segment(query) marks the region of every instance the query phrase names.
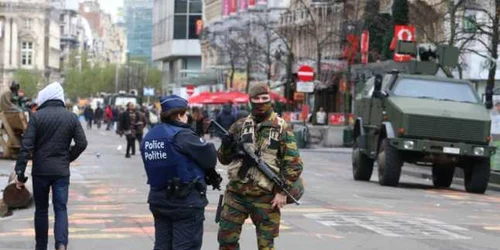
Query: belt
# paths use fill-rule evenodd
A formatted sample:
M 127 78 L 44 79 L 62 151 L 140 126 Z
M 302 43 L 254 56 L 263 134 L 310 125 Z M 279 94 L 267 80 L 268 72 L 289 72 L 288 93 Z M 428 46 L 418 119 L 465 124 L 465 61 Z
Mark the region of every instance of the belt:
M 198 182 L 198 178 L 193 180 L 192 182 L 186 183 L 180 183 L 180 179 L 179 178 L 175 178 L 172 180 L 168 181 L 166 189 L 166 194 L 168 198 L 185 198 L 187 197 L 195 190 L 199 192 L 201 196 L 205 196 L 206 194 L 206 188 L 202 183 Z

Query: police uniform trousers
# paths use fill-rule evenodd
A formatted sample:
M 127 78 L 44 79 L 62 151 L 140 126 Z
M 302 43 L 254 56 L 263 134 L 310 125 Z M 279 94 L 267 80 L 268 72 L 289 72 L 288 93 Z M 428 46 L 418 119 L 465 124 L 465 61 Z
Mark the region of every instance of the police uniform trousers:
M 204 206 L 198 206 L 200 195 L 196 190 L 190 196 L 183 200 L 169 200 L 164 198 L 164 192 L 158 192 L 162 197 L 158 199 L 159 195 L 150 194 L 149 200 L 150 206 L 150 210 L 154 218 L 155 238 L 154 250 L 200 250 L 202 246 L 203 232 L 203 224 L 205 219 L 204 214 L 205 209 Z
M 279 208 L 272 208 L 271 202 L 275 196 L 271 194 L 255 197 L 246 195 L 244 196 L 231 191 L 226 191 L 224 204 L 219 225 L 218 239 L 220 250 L 239 250 L 239 240 L 242 229 L 242 225 L 249 216 L 256 228 L 257 241 L 259 250 L 274 250 L 274 238 L 279 237 L 280 218 L 281 216 Z

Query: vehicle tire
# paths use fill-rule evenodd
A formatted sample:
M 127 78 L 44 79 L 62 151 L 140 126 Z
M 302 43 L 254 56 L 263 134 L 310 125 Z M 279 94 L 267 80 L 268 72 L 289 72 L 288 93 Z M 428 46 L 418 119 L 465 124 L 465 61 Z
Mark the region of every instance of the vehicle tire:
M 434 165 L 432 169 L 432 175 L 433 183 L 436 188 L 449 188 L 451 185 L 454 175 L 455 167 L 443 166 Z
M 466 191 L 470 193 L 474 193 L 483 194 L 486 190 L 488 185 L 490 173 L 490 163 L 489 159 L 482 159 L 480 160 L 475 160 L 473 166 L 468 167 L 464 168 L 464 182 Z
M 379 184 L 383 186 L 398 186 L 401 173 L 401 169 L 403 164 L 401 157 L 397 149 L 390 145 L 388 140 L 384 139 L 381 144 L 379 151 L 377 160 L 378 170 Z
M 372 175 L 373 170 L 374 160 L 369 158 L 366 154 L 362 153 L 358 146 L 359 144 L 359 139 L 360 138 L 356 139 L 353 145 L 352 160 L 352 164 L 353 176 L 354 180 L 361 181 L 369 181 Z

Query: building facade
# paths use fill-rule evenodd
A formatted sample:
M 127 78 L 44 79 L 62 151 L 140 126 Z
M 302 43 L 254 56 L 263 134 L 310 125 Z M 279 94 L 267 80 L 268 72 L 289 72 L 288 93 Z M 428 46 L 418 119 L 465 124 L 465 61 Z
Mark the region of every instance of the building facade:
M 161 63 L 162 72 L 163 92 L 186 94 L 181 92 L 184 85 L 189 84 L 184 80 L 191 76 L 199 74 L 201 67 L 201 55 L 199 39 L 200 29 L 199 25 L 202 20 L 202 15 L 203 7 L 201 0 L 155 0 L 153 10 L 153 61 Z
M 125 22 L 127 33 L 127 41 L 128 43 L 127 48 L 130 57 L 135 58 L 133 57 L 143 58 L 151 62 L 153 27 L 152 19 L 153 13 L 153 0 L 124 0 Z
M 88 54 L 91 59 L 93 64 L 98 64 L 113 63 L 122 64 L 126 62 L 126 58 L 127 42 L 125 38 L 125 29 L 121 26 L 113 23 L 111 15 L 102 11 L 98 2 L 94 0 L 85 0 L 79 4 L 79 12 L 82 17 L 86 19 L 92 32 L 92 39 L 89 43 L 89 47 Z
M 52 81 L 59 80 L 60 76 L 60 29 L 57 17 L 53 15 L 50 0 L 36 0 L 30 1 L 10 0 L 10 1 L 0 1 L 0 86 L 5 87 L 9 85 L 13 78 L 15 72 L 20 69 L 25 69 L 43 76 L 45 83 Z

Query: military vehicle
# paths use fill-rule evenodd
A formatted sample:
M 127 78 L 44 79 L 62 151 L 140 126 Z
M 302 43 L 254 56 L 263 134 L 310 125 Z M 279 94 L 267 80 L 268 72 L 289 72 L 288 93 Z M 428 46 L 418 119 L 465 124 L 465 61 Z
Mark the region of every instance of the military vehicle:
M 465 189 L 472 193 L 484 193 L 487 188 L 490 172 L 490 157 L 496 152 L 496 148 L 489 146 L 491 121 L 489 112 L 469 82 L 445 77 L 439 77 L 428 73 L 437 73 L 437 63 L 412 61 L 405 64 L 408 68 L 384 72 L 379 72 L 368 78 L 362 90 L 356 95 L 354 108 L 356 117 L 353 134 L 354 142 L 352 157 L 353 173 L 354 180 L 369 181 L 372 175 L 374 163 L 377 162 L 379 183 L 384 186 L 397 186 L 400 180 L 401 170 L 405 162 L 422 166 L 432 166 L 432 179 L 435 187 L 446 188 L 451 185 L 456 167 L 463 168 Z M 446 54 L 441 54 L 441 58 L 445 58 Z

